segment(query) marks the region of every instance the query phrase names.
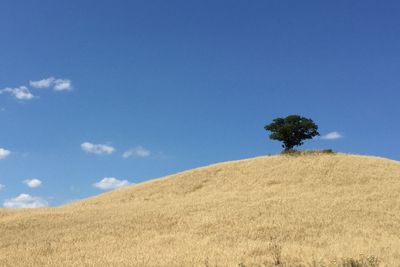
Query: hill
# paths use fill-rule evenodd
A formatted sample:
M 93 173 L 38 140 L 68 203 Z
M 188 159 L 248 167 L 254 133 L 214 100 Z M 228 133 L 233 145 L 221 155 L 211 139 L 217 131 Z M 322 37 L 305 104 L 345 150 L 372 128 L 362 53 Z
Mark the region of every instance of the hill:
M 0 266 L 239 266 L 273 266 L 279 259 L 287 266 L 309 266 L 313 262 L 330 262 L 341 257 L 359 259 L 362 253 L 366 266 L 373 266 L 376 256 L 383 266 L 400 266 L 400 162 L 373 157 L 337 154 L 310 154 L 295 156 L 275 155 L 217 164 L 188 171 L 113 191 L 68 205 L 52 208 L 22 210 L 0 209 Z

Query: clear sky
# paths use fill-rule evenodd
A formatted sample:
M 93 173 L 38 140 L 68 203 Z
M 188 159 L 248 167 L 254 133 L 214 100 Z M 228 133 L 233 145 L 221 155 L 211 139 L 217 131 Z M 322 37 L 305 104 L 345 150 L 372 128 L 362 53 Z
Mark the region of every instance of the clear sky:
M 182 0 L 102 1 L 2 0 L 0 6 L 0 206 L 15 207 L 57 205 L 97 194 L 110 189 L 213 163 L 276 153 L 281 150 L 280 143 L 268 140 L 268 134 L 262 127 L 276 117 L 297 114 L 312 118 L 320 127 L 320 133 L 326 137 L 307 141 L 303 148 L 312 149 L 331 148 L 337 151 L 381 156 L 400 160 L 400 74 L 400 1 L 343 0 L 329 1 L 200 1 Z

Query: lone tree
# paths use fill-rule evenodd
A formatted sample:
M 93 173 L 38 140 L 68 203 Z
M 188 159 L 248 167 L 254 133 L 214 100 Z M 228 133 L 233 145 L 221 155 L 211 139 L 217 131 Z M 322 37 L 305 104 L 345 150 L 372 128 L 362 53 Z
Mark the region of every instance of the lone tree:
M 288 151 L 292 150 L 295 146 L 299 146 L 303 144 L 303 140 L 310 139 L 316 136 L 320 135 L 318 131 L 318 126 L 310 119 L 296 115 L 291 115 L 284 118 L 278 118 L 274 119 L 272 123 L 264 127 L 264 129 L 271 132 L 270 139 L 274 140 L 283 141 L 282 147 L 284 148 L 284 151 Z

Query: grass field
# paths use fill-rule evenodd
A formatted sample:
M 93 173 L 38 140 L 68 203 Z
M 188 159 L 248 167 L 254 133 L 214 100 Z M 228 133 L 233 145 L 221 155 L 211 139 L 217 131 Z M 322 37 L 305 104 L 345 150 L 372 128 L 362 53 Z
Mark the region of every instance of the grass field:
M 218 164 L 192 170 L 117 190 L 61 207 L 23 210 L 0 209 L 0 266 L 247 266 L 289 266 L 379 266 L 396 266 L 400 266 L 400 162 L 373 157 L 337 154 L 315 154 L 268 156 Z

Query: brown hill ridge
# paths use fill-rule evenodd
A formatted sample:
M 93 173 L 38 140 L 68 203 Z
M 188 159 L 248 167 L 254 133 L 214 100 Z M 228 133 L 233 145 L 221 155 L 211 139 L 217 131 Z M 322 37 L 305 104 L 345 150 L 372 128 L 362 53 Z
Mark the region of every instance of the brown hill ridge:
M 305 266 L 321 259 L 327 263 L 343 257 L 359 258 L 360 254 L 377 257 L 381 262 L 380 266 L 400 266 L 400 162 L 374 157 L 337 154 L 312 154 L 298 156 L 268 156 L 217 164 L 184 172 L 117 190 L 61 207 L 40 209 L 20 210 L 0 209 L 0 266 L 239 266 L 272 266 L 280 255 L 283 266 Z

